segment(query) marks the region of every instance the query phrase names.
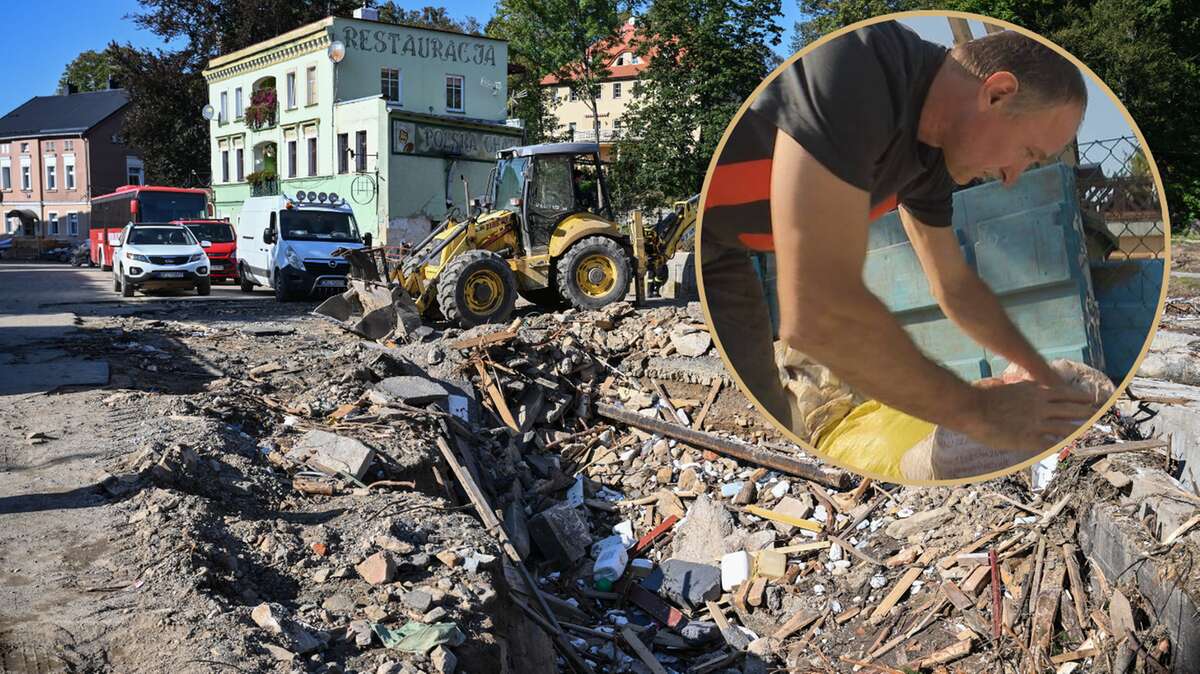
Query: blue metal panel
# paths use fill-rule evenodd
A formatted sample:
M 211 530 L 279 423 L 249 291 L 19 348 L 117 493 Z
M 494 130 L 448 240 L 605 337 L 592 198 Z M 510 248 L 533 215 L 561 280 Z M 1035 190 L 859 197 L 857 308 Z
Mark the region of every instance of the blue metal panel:
M 1143 347 L 1153 323 L 1164 276 L 1164 261 L 1160 259 L 1132 259 L 1119 261 L 1095 262 L 1091 263 L 1091 272 L 1100 315 L 1100 329 L 1106 364 L 1105 373 L 1116 381 L 1121 381 L 1132 368 Z

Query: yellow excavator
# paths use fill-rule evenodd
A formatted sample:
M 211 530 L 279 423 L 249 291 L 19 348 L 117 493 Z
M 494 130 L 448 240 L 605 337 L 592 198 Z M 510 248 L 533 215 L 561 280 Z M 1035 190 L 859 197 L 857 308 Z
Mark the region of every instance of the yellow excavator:
M 383 247 L 342 252 L 351 261 L 350 290 L 325 302 L 315 310 L 372 339 L 380 339 L 399 327 L 406 331 L 438 313 L 450 322 L 464 327 L 508 321 L 518 296 L 545 308 L 595 309 L 626 297 L 631 282 L 647 274 L 652 284 L 666 279 L 667 260 L 679 249 L 686 249 L 695 223 L 698 197 L 676 203 L 673 212 L 652 225 L 643 225 L 638 217 L 632 229 L 616 224 L 597 143 L 552 143 L 510 148 L 500 152 L 484 197 L 470 201 L 471 214 L 461 219 L 453 210 L 424 240 L 404 250 L 402 259 L 391 260 Z

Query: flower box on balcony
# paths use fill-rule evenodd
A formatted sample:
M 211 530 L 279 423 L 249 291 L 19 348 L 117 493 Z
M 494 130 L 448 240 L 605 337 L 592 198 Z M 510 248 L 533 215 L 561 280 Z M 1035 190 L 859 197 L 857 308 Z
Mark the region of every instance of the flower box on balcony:
M 250 129 L 259 130 L 275 126 L 278 103 L 276 91 L 273 87 L 264 87 L 254 91 L 251 96 L 251 103 L 244 111 L 245 122 Z

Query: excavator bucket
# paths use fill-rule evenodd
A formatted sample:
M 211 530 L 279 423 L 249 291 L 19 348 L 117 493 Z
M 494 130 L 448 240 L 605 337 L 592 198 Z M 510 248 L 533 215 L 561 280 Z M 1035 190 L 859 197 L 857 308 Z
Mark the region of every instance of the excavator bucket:
M 375 341 L 391 340 L 405 341 L 410 333 L 422 324 L 416 305 L 402 286 L 388 278 L 386 256 L 382 248 L 339 251 L 341 255 L 349 260 L 351 268 L 346 292 L 331 297 L 317 307 L 312 313 L 331 319 L 345 329 Z

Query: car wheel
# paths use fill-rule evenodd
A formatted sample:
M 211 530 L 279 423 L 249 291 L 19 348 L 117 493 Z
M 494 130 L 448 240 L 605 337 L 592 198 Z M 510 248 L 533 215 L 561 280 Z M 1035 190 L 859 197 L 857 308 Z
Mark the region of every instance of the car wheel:
M 253 292 L 255 285 L 246 278 L 243 267 L 239 266 L 238 273 L 238 281 L 241 292 L 246 293 Z
M 115 270 L 112 274 L 113 284 L 113 288 L 114 292 L 119 292 L 122 290 L 121 283 L 120 279 Z
M 272 277 L 272 284 L 276 301 L 282 303 L 290 301 L 292 297 L 285 283 L 279 270 L 276 270 Z
M 199 296 L 206 296 L 210 295 L 211 291 L 211 281 L 206 279 L 197 283 L 196 287 L 196 291 Z
M 134 285 L 127 280 L 121 278 L 120 282 L 121 284 L 121 288 L 122 296 L 128 298 L 133 297 L 136 289 L 135 289 Z

